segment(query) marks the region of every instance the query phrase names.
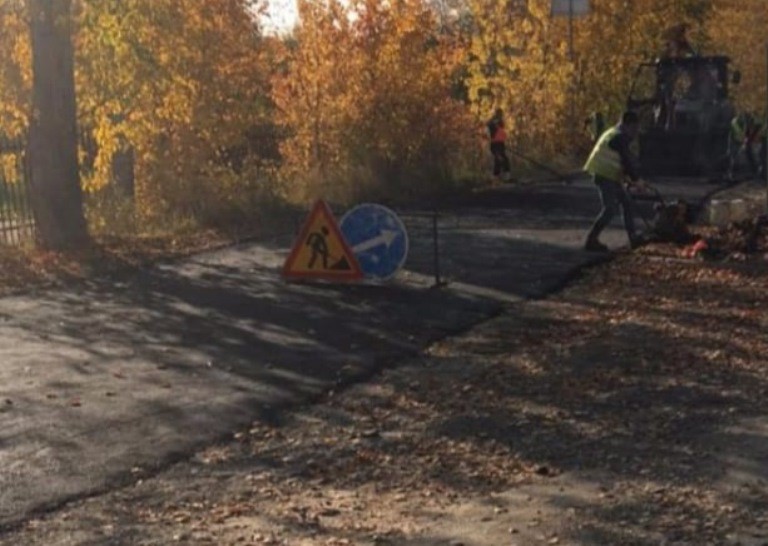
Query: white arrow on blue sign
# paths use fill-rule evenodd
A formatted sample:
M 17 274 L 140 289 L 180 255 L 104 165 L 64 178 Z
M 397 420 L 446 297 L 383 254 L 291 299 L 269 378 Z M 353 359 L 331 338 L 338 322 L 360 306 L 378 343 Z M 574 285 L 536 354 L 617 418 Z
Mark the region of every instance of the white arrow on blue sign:
M 390 209 L 381 205 L 373 204 L 363 204 L 355 207 L 346 213 L 341 220 L 340 227 L 348 245 L 352 248 L 363 272 L 367 277 L 378 280 L 386 280 L 395 275 L 399 269 L 403 267 L 407 258 L 409 243 L 406 229 L 400 218 Z

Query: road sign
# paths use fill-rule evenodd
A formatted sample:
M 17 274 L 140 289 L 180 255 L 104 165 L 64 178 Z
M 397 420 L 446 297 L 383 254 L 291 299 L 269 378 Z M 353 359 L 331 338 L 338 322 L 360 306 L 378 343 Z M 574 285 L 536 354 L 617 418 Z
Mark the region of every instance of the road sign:
M 582 16 L 590 14 L 590 4 L 589 0 L 552 0 L 551 5 L 551 14 L 554 16 Z
M 283 276 L 289 278 L 340 281 L 359 280 L 364 277 L 357 259 L 344 238 L 330 208 L 322 199 L 316 203 L 304 224 L 284 265 Z
M 343 235 L 353 251 L 365 276 L 373 279 L 384 280 L 391 278 L 405 263 L 409 247 L 409 242 L 406 228 L 398 216 L 391 210 L 383 206 L 374 204 L 362 204 L 347 212 L 340 222 Z

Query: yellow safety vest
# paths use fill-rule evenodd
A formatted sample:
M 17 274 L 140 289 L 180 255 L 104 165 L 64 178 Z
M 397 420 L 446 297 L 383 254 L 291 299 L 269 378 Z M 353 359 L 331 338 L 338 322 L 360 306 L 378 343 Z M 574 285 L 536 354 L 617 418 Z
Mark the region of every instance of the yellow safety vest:
M 612 127 L 603 133 L 595 146 L 583 169 L 592 175 L 619 182 L 622 180 L 623 170 L 620 156 L 618 152 L 610 148 L 609 144 L 613 138 L 621 132 L 617 127 Z

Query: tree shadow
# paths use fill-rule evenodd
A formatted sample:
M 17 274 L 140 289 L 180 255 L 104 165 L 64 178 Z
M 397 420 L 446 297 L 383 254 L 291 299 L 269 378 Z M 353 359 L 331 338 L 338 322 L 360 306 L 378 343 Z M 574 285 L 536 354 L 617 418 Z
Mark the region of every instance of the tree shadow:
M 579 544 L 657 544 L 665 540 L 690 540 L 697 535 L 703 543 L 720 543 L 734 528 L 711 526 L 712 502 L 729 503 L 746 526 L 750 515 L 765 510 L 767 497 L 764 485 L 768 441 L 764 397 L 768 383 L 760 370 L 734 364 L 731 358 L 756 357 L 724 339 L 712 340 L 709 316 L 692 310 L 684 290 L 679 303 L 663 312 L 664 319 L 653 323 L 605 320 L 628 303 L 619 301 L 597 305 L 582 297 L 569 300 L 573 313 L 565 317 L 547 303 L 519 307 L 493 327 L 485 326 L 458 342 L 456 354 L 449 357 L 433 356 L 428 359 L 436 382 L 414 387 L 408 374 L 386 378 L 414 411 L 413 421 L 428 415 L 418 440 L 402 432 L 411 430 L 399 420 L 376 421 L 374 408 L 394 409 L 390 394 L 369 394 L 362 415 L 370 415 L 377 430 L 372 436 L 335 445 L 291 444 L 291 461 L 281 460 L 282 444 L 251 457 L 253 464 L 266 464 L 280 476 L 312 482 L 338 461 L 354 459 L 364 452 L 369 465 L 382 464 L 378 474 L 362 472 L 330 478 L 329 486 L 354 490 L 375 484 L 380 491 L 403 486 L 388 475 L 383 460 L 403 458 L 400 466 L 413 463 L 406 457 L 421 443 L 447 441 L 446 446 L 464 445 L 480 451 L 497 452 L 523 466 L 537 469 L 539 481 L 563 474 L 605 475 L 610 483 L 627 485 L 631 494 L 617 496 L 615 501 L 587 505 L 581 527 L 572 529 L 568 538 Z M 461 497 L 502 490 L 509 484 L 484 473 L 461 454 L 445 451 L 427 474 L 443 494 Z M 312 414 L 340 429 L 354 429 L 355 420 L 330 409 Z M 658 491 L 670 489 L 680 495 L 676 501 L 662 500 Z M 761 425 L 747 430 L 733 427 L 752 417 Z M 572 505 L 567 491 L 552 499 L 552 504 Z M 723 326 L 744 336 L 742 321 Z M 704 352 L 720 349 L 723 357 L 704 358 Z M 441 544 L 442 537 L 424 538 L 425 544 Z M 715 297 L 727 300 L 728 289 L 722 288 Z M 685 336 L 674 331 L 673 325 L 686 326 Z M 730 487 L 735 483 L 752 483 L 752 488 Z M 523 333 L 524 340 L 505 344 Z M 290 418 L 277 425 L 290 428 Z
M 2 435 L 6 460 L 20 462 L 21 471 L 2 497 L 19 501 L 0 503 L 0 519 L 4 524 L 17 520 L 30 510 L 131 480 L 130 467 L 158 468 L 232 432 L 255 418 L 291 404 L 311 402 L 326 392 L 360 381 L 405 358 L 416 356 L 431 342 L 462 331 L 501 310 L 506 301 L 462 289 L 430 290 L 424 284 L 401 282 L 380 286 L 284 284 L 276 271 L 285 253 L 280 241 L 263 244 L 248 244 L 185 261 L 73 285 L 67 290 L 52 290 L 4 299 L 8 319 L 0 325 L 1 330 L 15 341 L 3 353 L 8 363 L 0 374 L 7 380 L 4 391 L 16 404 Z M 517 256 L 538 254 L 547 247 L 536 242 L 514 241 Z M 24 465 L 67 470 L 47 478 Z M 484 243 L 485 235 L 466 242 L 475 248 Z M 513 292 L 518 283 L 498 285 Z M 56 479 L 56 488 L 46 487 L 49 479 Z
M 288 405 L 315 400 L 323 394 L 368 377 L 406 357 L 415 357 L 430 342 L 463 330 L 502 309 L 506 300 L 465 290 L 465 286 L 487 288 L 518 298 L 540 297 L 562 284 L 571 272 L 592 262 L 569 237 L 543 241 L 471 226 L 454 230 L 440 240 L 449 259 L 445 270 L 460 283 L 450 290 L 427 290 L 424 286 L 405 282 L 384 286 L 316 286 L 282 283 L 277 274 L 288 236 L 151 269 L 85 283 L 64 291 L 45 291 L 32 298 L 22 296 L 5 300 L 7 318 L 1 330 L 15 341 L 5 371 L 8 395 L 16 402 L 17 414 L 8 416 L 2 440 L 5 457 L 20 464 L 0 503 L 0 522 L 17 521 L 25 512 L 132 480 L 131 467 L 160 468 L 258 418 L 279 423 L 278 413 Z M 584 457 L 563 457 L 564 446 L 573 445 L 593 456 L 608 448 L 624 458 L 633 440 L 650 427 L 637 425 L 628 433 L 611 421 L 616 409 L 662 392 L 642 383 L 635 393 L 622 391 L 593 409 L 596 421 L 613 435 L 586 435 L 577 408 L 589 398 L 563 396 L 558 409 L 574 421 L 559 424 L 534 415 L 521 422 L 513 409 L 499 413 L 479 405 L 480 421 L 432 422 L 433 435 L 481 444 L 491 438 L 532 463 L 563 456 L 562 469 L 584 468 Z M 585 384 L 582 362 L 578 378 L 548 372 L 538 377 L 512 369 L 496 381 L 488 396 L 515 396 L 533 401 L 549 399 L 562 383 Z M 415 237 L 409 269 L 424 276 L 432 273 L 431 241 L 426 235 Z M 520 328 L 527 331 L 524 344 L 556 327 L 551 318 L 526 316 Z M 475 484 L 455 463 L 441 470 L 446 487 L 459 490 Z M 450 417 L 454 411 L 444 401 L 414 397 L 417 402 L 434 406 Z M 535 197 L 517 204 L 536 215 Z M 527 391 L 508 391 L 507 381 L 528 385 Z M 403 446 L 392 438 L 381 445 L 396 451 Z M 524 447 L 512 439 L 532 436 L 536 441 Z M 31 472 L 24 464 L 65 472 Z M 686 393 L 669 391 L 665 397 L 686 399 Z M 631 345 L 637 338 L 637 330 L 621 339 Z M 552 196 L 541 198 L 541 209 L 548 209 Z M 649 367 L 636 358 L 629 361 L 641 370 Z M 558 201 L 564 208 L 574 197 L 567 195 Z M 675 425 L 681 430 L 692 424 L 685 420 Z M 470 349 L 480 356 L 484 349 L 478 345 Z M 744 405 L 739 398 L 722 403 Z M 45 392 L 54 392 L 58 398 L 46 399 Z M 81 396 L 82 407 L 69 402 Z M 662 339 L 665 332 L 646 332 Z M 24 376 L 26 383 L 10 379 Z

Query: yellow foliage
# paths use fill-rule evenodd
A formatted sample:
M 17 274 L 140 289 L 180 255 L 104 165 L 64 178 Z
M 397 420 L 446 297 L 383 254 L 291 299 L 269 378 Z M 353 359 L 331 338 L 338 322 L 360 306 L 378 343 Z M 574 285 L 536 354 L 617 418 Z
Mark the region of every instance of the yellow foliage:
M 81 128 L 88 129 L 98 145 L 92 173 L 84 180 L 88 189 L 99 189 L 110 181 L 112 156 L 123 147 L 132 146 L 137 162 L 137 195 L 142 212 L 162 211 L 165 204 L 192 209 L 196 206 L 222 151 L 242 143 L 246 131 L 264 119 L 267 72 L 259 29 L 245 0 L 152 0 L 84 0 L 80 17 L 80 30 L 77 36 L 77 74 Z
M 273 96 L 279 112 L 278 120 L 290 133 L 283 146 L 285 194 L 296 200 L 305 200 L 319 196 L 341 199 L 354 198 L 367 191 L 387 191 L 391 196 L 417 190 L 415 179 L 426 176 L 438 184 L 476 142 L 472 122 L 464 105 L 450 94 L 462 57 L 462 48 L 454 39 L 439 32 L 435 13 L 421 0 L 404 0 L 390 4 L 372 0 L 299 0 L 301 22 L 293 37 L 296 45 L 286 51 L 287 70 L 276 79 Z
M 468 81 L 469 98 L 476 113 L 481 117 L 488 117 L 499 106 L 506 112 L 507 129 L 514 145 L 523 147 L 543 145 L 542 151 L 552 152 L 562 141 L 564 120 L 568 112 L 569 88 L 575 69 L 568 59 L 568 52 L 558 23 L 549 17 L 549 2 L 545 0 L 534 0 L 513 10 L 507 2 L 486 2 L 482 0 L 473 0 L 470 5 L 478 29 L 473 36 L 469 53 L 469 65 L 470 75 Z
M 768 3 L 764 0 L 713 0 L 713 12 L 708 24 L 708 31 L 712 41 L 712 47 L 730 56 L 734 62 L 733 66 L 742 72 L 743 80 L 739 85 L 732 88 L 736 99 L 737 106 L 741 109 L 759 113 L 764 113 L 768 99 L 766 85 L 766 44 L 768 44 Z
M 16 154 L 6 153 L 0 153 L 0 180 L 5 184 L 14 184 L 20 182 L 20 174 L 18 158 Z
M 686 22 L 692 26 L 694 38 L 703 36 L 702 18 L 706 13 L 703 2 L 696 0 L 669 2 L 665 0 L 592 0 L 591 14 L 574 20 L 573 53 L 571 57 L 567 18 L 553 18 L 550 14 L 550 0 L 530 0 L 526 2 L 488 2 L 484 0 L 471 0 L 469 4 L 477 27 L 469 53 L 469 95 L 475 113 L 482 118 L 488 118 L 496 107 L 505 108 L 510 137 L 515 145 L 548 157 L 579 146 L 573 139 L 582 121 L 593 111 L 608 113 L 609 119 L 616 119 L 624 107 L 637 63 L 657 58 L 663 50 L 663 31 L 674 24 Z
M 318 196 L 351 200 L 373 190 L 400 197 L 445 183 L 476 166 L 484 142 L 484 122 L 497 106 L 505 110 L 511 145 L 547 158 L 585 146 L 581 123 L 592 111 L 603 111 L 611 122 L 623 110 L 637 64 L 662 54 L 664 29 L 681 22 L 690 24 L 692 41 L 707 54 L 730 54 L 745 77 L 735 93 L 739 107 L 763 112 L 766 99 L 764 43 L 768 40 L 768 1 L 759 0 L 591 0 L 592 14 L 575 20 L 571 52 L 567 20 L 550 15 L 550 0 L 463 0 L 439 3 L 457 8 L 459 18 L 434 9 L 434 0 L 298 0 L 300 22 L 290 36 L 264 37 L 255 14 L 263 4 L 247 0 L 76 0 L 76 75 L 84 187 L 95 194 L 111 182 L 114 155 L 130 147 L 136 160 L 137 211 L 144 215 L 197 213 L 201 210 L 233 210 L 243 192 L 266 193 L 267 182 L 277 176 L 282 195 L 301 202 Z M 28 124 L 31 79 L 29 42 L 23 0 L 0 0 L 0 135 L 10 137 L 22 136 Z M 233 169 L 232 150 L 248 150 Z
M 29 111 L 31 84 L 31 53 L 29 37 L 25 20 L 25 13 L 22 2 L 18 0 L 0 0 L 0 51 L 4 52 L 0 63 L 0 135 L 7 137 L 18 137 L 23 133 L 27 125 L 27 112 Z

